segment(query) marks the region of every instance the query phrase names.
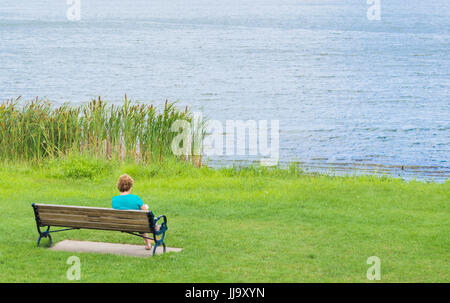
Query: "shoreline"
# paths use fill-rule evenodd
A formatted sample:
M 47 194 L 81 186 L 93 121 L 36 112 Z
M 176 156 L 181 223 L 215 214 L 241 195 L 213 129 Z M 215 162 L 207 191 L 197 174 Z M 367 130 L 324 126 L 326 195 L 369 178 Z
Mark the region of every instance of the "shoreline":
M 378 167 L 385 167 L 389 168 L 394 166 L 361 164 L 357 166 L 334 166 L 322 164 L 313 165 L 305 162 L 285 162 L 275 166 L 261 166 L 254 162 L 237 161 L 219 164 L 210 160 L 203 161 L 203 166 L 199 167 L 190 161 L 185 161 L 175 158 L 169 158 L 161 162 L 143 163 L 136 163 L 130 160 L 120 161 L 111 160 L 87 155 L 68 155 L 63 157 L 43 159 L 42 162 L 18 161 L 13 162 L 5 160 L 0 160 L 2 164 L 0 170 L 21 171 L 25 170 L 33 174 L 38 173 L 48 177 L 54 177 L 61 179 L 68 179 L 78 180 L 103 178 L 115 171 L 117 172 L 123 169 L 131 169 L 141 175 L 149 177 L 162 175 L 172 177 L 178 175 L 195 178 L 199 176 L 214 174 L 229 176 L 255 176 L 279 178 L 290 177 L 308 177 L 355 178 L 372 178 L 376 180 L 396 180 L 406 183 L 414 181 L 429 184 L 444 184 L 450 181 L 450 175 L 428 175 L 427 177 L 414 175 L 405 175 L 410 167 L 401 170 L 396 167 L 404 175 L 395 175 L 395 171 L 387 169 L 382 169 Z M 365 169 L 360 167 L 370 167 Z M 165 173 L 165 169 L 170 170 Z
M 363 175 L 386 176 L 403 179 L 404 181 L 417 180 L 427 182 L 431 182 L 444 183 L 450 180 L 450 167 L 441 166 L 401 165 L 382 164 L 374 163 L 342 162 L 318 162 L 294 161 L 290 162 L 281 160 L 279 166 L 282 168 L 288 168 L 293 162 L 306 172 L 328 175 L 335 175 L 344 176 L 348 175 L 355 176 Z M 206 162 L 212 167 L 235 166 L 237 163 L 237 167 L 253 165 L 258 163 L 258 161 L 246 160 L 210 160 Z

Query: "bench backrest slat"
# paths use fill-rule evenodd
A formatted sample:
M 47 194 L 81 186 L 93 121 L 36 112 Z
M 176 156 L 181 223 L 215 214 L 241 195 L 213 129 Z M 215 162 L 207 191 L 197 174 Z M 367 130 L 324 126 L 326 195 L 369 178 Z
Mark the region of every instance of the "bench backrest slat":
M 53 226 L 108 230 L 134 232 L 152 232 L 149 222 L 148 211 L 136 210 L 120 210 L 105 208 L 56 205 L 42 204 L 35 204 L 37 209 L 41 226 Z

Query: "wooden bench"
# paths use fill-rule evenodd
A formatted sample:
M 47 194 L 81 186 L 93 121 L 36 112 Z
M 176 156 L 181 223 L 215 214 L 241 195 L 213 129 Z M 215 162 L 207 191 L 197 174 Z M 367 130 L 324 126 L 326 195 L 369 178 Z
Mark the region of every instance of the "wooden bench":
M 51 233 L 76 229 L 93 229 L 100 230 L 119 231 L 155 241 L 153 252 L 154 255 L 158 246 L 162 245 L 165 253 L 166 247 L 164 242 L 165 234 L 167 227 L 167 220 L 166 216 L 162 215 L 155 218 L 152 211 L 136 210 L 119 210 L 106 208 L 71 206 L 43 204 L 38 204 L 32 203 L 33 207 L 39 236 L 37 243 L 38 248 L 42 238 L 49 238 L 50 245 L 52 245 Z M 67 227 L 64 229 L 54 230 L 50 231 L 50 227 Z M 143 236 L 142 233 L 148 233 L 153 234 L 153 238 Z M 159 229 L 155 228 L 160 219 L 163 219 L 160 225 Z M 46 231 L 41 231 L 41 227 L 47 227 Z

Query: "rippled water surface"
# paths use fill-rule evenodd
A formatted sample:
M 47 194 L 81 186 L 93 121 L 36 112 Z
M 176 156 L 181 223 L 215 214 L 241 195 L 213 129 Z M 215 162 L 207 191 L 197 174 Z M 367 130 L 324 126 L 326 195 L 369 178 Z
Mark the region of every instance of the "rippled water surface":
M 81 0 L 81 21 L 73 22 L 66 18 L 67 5 L 65 0 L 27 1 L 1 0 L 0 8 L 0 99 L 23 96 L 24 100 L 38 96 L 57 102 L 84 102 L 98 95 L 112 102 L 122 102 L 124 93 L 133 99 L 161 103 L 167 98 L 192 107 L 212 119 L 223 121 L 230 119 L 253 120 L 276 119 L 280 124 L 280 155 L 283 162 L 298 161 L 312 170 L 375 172 L 426 179 L 447 180 L 450 175 L 450 2 L 446 0 L 430 1 L 381 1 L 381 20 L 369 21 L 366 15 L 368 5 L 365 0 L 337 1 L 252 0 L 248 1 L 159 1 Z M 241 156 L 224 160 L 247 159 Z

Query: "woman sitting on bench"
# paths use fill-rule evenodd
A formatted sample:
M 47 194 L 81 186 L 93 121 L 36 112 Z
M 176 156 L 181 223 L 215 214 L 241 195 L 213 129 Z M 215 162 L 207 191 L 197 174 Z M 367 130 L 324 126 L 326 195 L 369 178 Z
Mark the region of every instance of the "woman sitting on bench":
M 120 195 L 112 198 L 112 208 L 122 210 L 148 210 L 148 205 L 144 204 L 142 200 L 139 196 L 131 194 L 132 189 L 134 181 L 129 175 L 125 174 L 119 177 L 117 185 Z M 152 248 L 150 240 L 144 237 L 145 244 L 146 246 L 146 250 L 150 250 Z M 141 234 L 145 237 L 149 236 L 145 233 Z M 156 230 L 159 229 L 155 226 Z

